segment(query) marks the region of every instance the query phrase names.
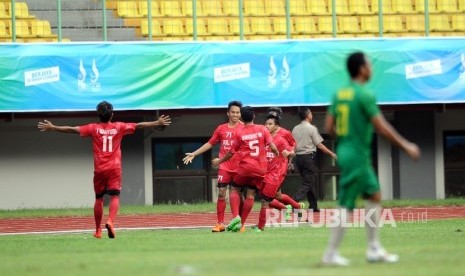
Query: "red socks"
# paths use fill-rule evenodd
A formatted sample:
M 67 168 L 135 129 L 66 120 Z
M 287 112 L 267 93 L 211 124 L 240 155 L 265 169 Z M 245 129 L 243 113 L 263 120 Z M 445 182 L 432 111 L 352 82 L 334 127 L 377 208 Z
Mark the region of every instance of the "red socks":
M 293 209 L 300 209 L 300 207 L 299 203 L 298 203 L 289 196 L 286 194 L 281 194 L 281 199 L 280 201 L 286 205 L 291 205 Z
M 277 200 L 275 199 L 274 199 L 270 202 L 269 206 L 270 208 L 274 208 L 279 210 L 286 209 L 285 205 Z
M 113 223 L 114 221 L 115 223 L 115 219 L 119 209 L 119 196 L 111 196 L 109 208 L 109 217 Z
M 243 225 L 245 225 L 245 222 L 249 214 L 252 209 L 254 202 L 254 198 L 246 198 L 244 202 L 241 214 L 242 224 Z
M 98 198 L 95 200 L 94 207 L 94 216 L 96 227 L 96 229 L 99 229 L 101 227 L 101 223 L 103 215 L 103 198 Z
M 224 223 L 224 219 L 226 206 L 226 202 L 224 198 L 222 199 L 218 199 L 217 202 L 217 215 L 218 223 Z
M 260 209 L 259 217 L 258 228 L 261 230 L 263 230 L 265 226 L 267 217 L 266 218 L 267 212 L 267 210 L 270 208 L 264 207 L 262 205 L 261 211 Z
M 238 192 L 234 190 L 231 190 L 229 195 L 231 212 L 232 212 L 233 218 L 237 217 L 239 215 L 240 201 L 240 196 Z

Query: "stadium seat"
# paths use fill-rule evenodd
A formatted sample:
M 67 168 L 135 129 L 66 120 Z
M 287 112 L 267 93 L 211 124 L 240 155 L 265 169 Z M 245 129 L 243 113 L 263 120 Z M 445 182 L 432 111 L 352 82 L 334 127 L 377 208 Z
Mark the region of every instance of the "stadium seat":
M 306 9 L 305 0 L 289 0 L 289 11 L 291 16 L 305 15 L 307 13 Z
M 360 27 L 358 20 L 359 19 L 355 16 L 340 16 L 342 17 L 338 17 L 339 21 L 339 25 L 340 27 L 338 31 L 342 33 L 351 34 L 355 33 L 359 33 L 361 32 Z
M 273 22 L 274 32 L 277 34 L 287 34 L 287 21 L 285 17 L 275 17 L 277 18 L 273 18 Z M 290 26 L 290 33 L 295 33 L 295 29 L 291 19 Z
M 184 31 L 182 21 L 179 19 L 164 19 L 163 22 L 163 33 L 168 36 L 180 36 L 187 35 Z
M 235 0 L 223 0 L 223 11 L 225 15 L 230 16 L 238 16 L 239 14 L 239 1 Z
M 458 12 L 465 12 L 465 0 L 458 0 Z
M 465 16 L 462 14 L 454 14 L 453 16 L 452 14 L 452 19 L 451 21 L 452 25 L 452 29 L 455 31 L 465 31 Z
M 120 17 L 133 17 L 131 18 L 138 17 L 142 17 L 142 16 L 139 12 L 137 5 L 137 2 L 133 1 L 118 1 L 117 4 L 117 15 Z
M 230 28 L 231 32 L 235 35 L 240 35 L 240 23 L 239 18 L 232 18 L 234 19 L 230 19 Z M 246 18 L 244 18 L 243 25 L 243 29 L 244 35 L 247 35 L 252 34 L 251 28 L 250 25 L 250 21 Z
M 35 35 L 31 34 L 27 21 L 23 20 L 17 20 L 15 21 L 16 33 L 16 37 L 22 38 L 26 38 L 35 37 Z M 12 34 L 11 24 L 10 27 L 10 33 Z
M 205 37 L 205 40 L 208 41 L 222 41 L 226 40 L 226 38 L 222 36 L 209 36 Z
M 318 18 L 318 29 L 319 33 L 326 34 L 332 34 L 333 32 L 333 18 L 330 16 L 321 16 L 319 17 Z M 336 33 L 338 29 L 337 25 L 337 21 L 336 23 Z
M 439 12 L 446 13 L 457 12 L 458 9 L 457 2 L 456 0 L 437 0 L 437 9 Z
M 409 14 L 413 13 L 413 9 L 412 4 L 410 0 L 392 0 L 392 9 L 394 13 L 401 14 Z
M 264 2 L 265 4 L 265 13 L 270 16 L 284 16 L 285 14 L 285 8 L 283 0 L 274 0 L 272 1 L 268 0 Z
M 232 41 L 236 41 L 240 40 L 240 36 L 229 36 L 225 37 L 227 39 L 225 40 Z
M 6 25 L 4 21 L 0 21 L 0 38 L 11 38 L 11 36 L 7 31 Z
M 161 30 L 161 26 L 160 22 L 156 19 L 152 19 L 151 25 L 152 31 L 152 35 L 155 36 L 163 36 L 163 34 Z M 144 36 L 148 36 L 149 34 L 148 25 L 149 27 L 148 19 L 142 19 L 141 22 L 141 35 Z
M 336 14 L 341 15 L 345 15 L 350 14 L 350 12 L 348 8 L 347 0 L 337 0 L 336 3 Z M 332 1 L 328 1 L 328 9 L 329 13 L 332 13 Z
M 148 17 L 148 2 L 146 1 L 140 1 L 138 2 L 139 14 L 144 17 Z M 156 1 L 151 1 L 151 16 L 154 17 L 160 17 L 161 15 L 159 7 L 159 3 Z
M 296 18 L 295 19 L 295 29 L 296 33 L 301 34 L 314 34 L 318 33 L 315 20 L 313 17 L 298 17 Z
M 362 16 L 361 19 L 361 31 L 365 33 L 379 33 L 379 16 Z
M 348 5 L 349 3 L 349 9 L 350 13 L 358 15 L 363 15 L 372 14 L 372 13 L 369 8 L 367 0 L 349 0 Z M 374 1 L 378 1 L 376 0 L 371 0 Z
M 196 23 L 197 31 L 197 35 L 199 36 L 203 36 L 208 35 L 208 32 L 207 32 L 205 23 L 203 19 L 197 19 L 197 25 Z M 186 22 L 186 33 L 191 36 L 194 34 L 194 30 L 193 21 L 192 19 L 187 19 Z
M 29 14 L 29 11 L 27 3 L 23 2 L 16 2 L 15 5 L 15 16 L 16 18 L 27 19 L 32 19 L 36 17 L 34 16 Z M 10 17 L 11 15 L 11 10 L 12 12 L 11 3 L 8 4 L 8 9 L 10 13 Z
M 424 13 L 425 11 L 425 1 L 423 0 L 415 0 L 415 11 L 418 13 Z M 428 0 L 428 13 L 436 13 L 438 12 L 436 4 L 436 0 Z
M 8 19 L 12 17 L 7 13 L 7 11 L 5 5 L 3 2 L 0 2 L 0 19 Z
M 407 31 L 412 32 L 425 32 L 425 17 L 422 15 L 415 15 L 413 16 L 407 16 L 406 19 L 406 27 Z
M 394 15 L 390 15 L 388 16 L 383 16 L 383 32 L 390 33 L 406 32 L 405 31 L 405 29 L 403 27 L 402 20 L 400 16 Z
M 221 2 L 218 0 L 203 0 L 202 3 L 203 10 L 203 14 L 207 16 L 223 16 L 224 14 L 222 9 Z
M 181 2 L 182 14 L 185 16 L 193 17 L 193 4 L 192 0 L 185 0 Z M 196 16 L 203 16 L 202 4 L 201 1 L 196 1 Z
M 262 0 L 243 0 L 244 6 L 244 14 L 248 16 L 263 16 L 267 15 L 265 11 L 265 8 L 263 3 Z
M 178 17 L 183 16 L 182 11 L 181 13 L 181 8 L 178 1 L 172 1 L 166 0 L 161 2 L 161 8 L 160 6 L 162 16 Z
M 382 8 L 382 13 L 385 14 L 392 14 L 393 12 L 392 8 L 392 4 L 391 0 L 383 0 L 382 3 L 383 3 Z M 371 3 L 372 11 L 375 13 L 379 14 L 379 2 L 376 0 L 372 0 Z
M 262 35 L 273 34 L 273 30 L 272 30 L 269 18 L 265 17 L 252 17 L 250 23 L 252 33 L 254 33 L 258 35 Z
M 307 10 L 307 14 L 312 15 L 329 15 L 330 13 L 329 9 L 328 9 L 324 0 L 307 0 L 306 2 Z
M 32 21 L 31 22 L 31 34 L 35 36 L 39 37 L 52 38 L 57 36 L 53 34 L 52 35 L 51 28 L 49 21 L 43 20 L 34 20 Z
M 209 18 L 207 21 L 208 29 L 208 33 L 218 36 L 218 35 L 222 36 L 225 35 L 229 35 L 231 34 L 228 28 L 228 24 L 226 20 L 223 18 Z
M 429 16 L 429 30 L 433 32 L 437 32 L 452 31 L 452 28 L 450 24 L 449 16 L 444 14 L 436 14 Z

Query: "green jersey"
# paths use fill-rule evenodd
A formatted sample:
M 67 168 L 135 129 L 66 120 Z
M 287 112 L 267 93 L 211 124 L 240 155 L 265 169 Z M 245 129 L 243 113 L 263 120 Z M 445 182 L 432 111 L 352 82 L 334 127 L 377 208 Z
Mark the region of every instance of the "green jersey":
M 380 112 L 374 94 L 369 91 L 363 86 L 357 83 L 353 82 L 348 87 L 341 89 L 335 94 L 331 105 L 328 111 L 335 118 L 337 141 L 337 149 L 346 148 L 343 152 L 347 151 L 351 152 L 355 151 L 360 157 L 370 158 L 372 137 L 373 135 L 373 127 L 371 121 L 373 117 L 377 116 Z

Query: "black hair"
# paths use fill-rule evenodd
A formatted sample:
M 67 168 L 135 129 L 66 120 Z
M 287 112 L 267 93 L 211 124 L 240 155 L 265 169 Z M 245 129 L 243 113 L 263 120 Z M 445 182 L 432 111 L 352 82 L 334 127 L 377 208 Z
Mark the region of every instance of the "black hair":
M 272 113 L 277 114 L 280 118 L 282 115 L 282 109 L 279 107 L 269 107 L 267 113 L 268 111 L 268 114 Z
M 307 107 L 303 107 L 305 108 L 301 108 L 298 113 L 301 120 L 302 120 L 306 119 L 309 113 L 311 112 L 309 108 Z
M 252 107 L 250 106 L 245 106 L 241 108 L 241 116 L 244 123 L 249 123 L 253 121 L 254 119 L 254 111 Z
M 275 124 L 279 126 L 280 124 L 280 117 L 275 116 L 271 114 L 268 114 L 267 119 L 266 117 L 266 121 L 270 119 L 273 119 Z
M 352 79 L 357 77 L 359 75 L 361 67 L 365 65 L 366 65 L 366 61 L 365 54 L 362 52 L 357 52 L 350 54 L 350 55 L 347 59 L 347 69 Z
M 105 123 L 110 121 L 111 118 L 113 114 L 113 105 L 110 103 L 106 101 L 103 101 L 98 104 L 96 109 L 101 122 Z
M 228 103 L 228 110 L 227 108 L 228 112 L 229 112 L 232 106 L 236 106 L 240 108 L 242 108 L 243 105 L 242 104 L 240 101 L 232 101 Z

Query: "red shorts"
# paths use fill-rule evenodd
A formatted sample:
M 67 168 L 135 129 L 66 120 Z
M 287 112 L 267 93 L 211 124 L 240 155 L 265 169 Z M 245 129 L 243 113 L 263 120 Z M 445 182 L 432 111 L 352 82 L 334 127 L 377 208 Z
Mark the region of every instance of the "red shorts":
M 278 174 L 268 173 L 265 177 L 263 183 L 263 184 L 260 190 L 262 194 L 266 197 L 270 198 L 274 198 L 281 187 L 283 183 L 284 179 L 283 175 L 282 174 Z
M 263 177 L 253 176 L 246 176 L 235 174 L 233 180 L 234 184 L 235 184 L 238 186 L 246 186 L 250 188 L 253 188 L 260 189 L 262 185 L 263 179 Z
M 94 190 L 96 195 L 98 195 L 104 193 L 109 190 L 116 190 L 121 191 L 121 181 L 122 183 L 121 170 L 119 169 L 114 169 L 116 170 L 111 170 L 100 172 L 94 172 Z
M 235 174 L 236 173 L 220 169 L 218 171 L 218 187 L 224 187 L 230 184 Z

